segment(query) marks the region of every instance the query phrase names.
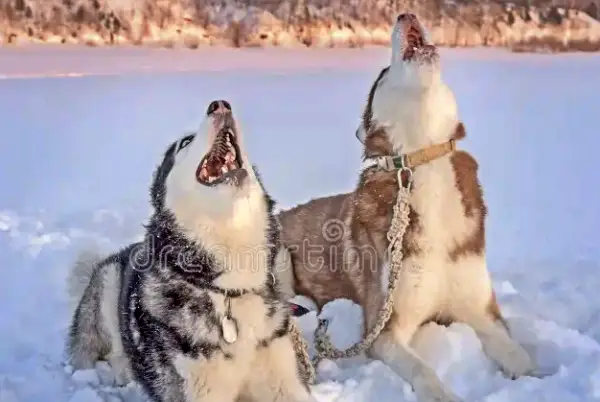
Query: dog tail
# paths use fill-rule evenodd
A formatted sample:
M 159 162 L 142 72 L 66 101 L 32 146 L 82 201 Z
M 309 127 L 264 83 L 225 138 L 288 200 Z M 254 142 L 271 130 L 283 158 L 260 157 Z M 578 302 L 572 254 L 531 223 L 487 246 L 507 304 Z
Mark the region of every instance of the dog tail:
M 100 271 L 107 256 L 102 256 L 98 250 L 87 249 L 79 253 L 71 268 L 67 278 L 67 284 L 69 300 L 73 313 L 67 338 L 66 349 L 68 360 L 75 370 L 93 368 L 96 362 L 106 356 L 110 349 L 110 339 L 107 332 L 101 309 L 103 294 L 103 279 Z
M 93 274 L 95 270 L 105 258 L 98 250 L 86 249 L 80 253 L 71 268 L 67 278 L 67 287 L 70 301 L 74 309 L 83 295 L 91 280 Z

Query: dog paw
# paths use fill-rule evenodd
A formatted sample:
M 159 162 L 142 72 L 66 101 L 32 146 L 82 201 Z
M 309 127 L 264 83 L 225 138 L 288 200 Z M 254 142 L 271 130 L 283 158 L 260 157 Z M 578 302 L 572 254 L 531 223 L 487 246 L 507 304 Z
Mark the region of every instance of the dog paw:
M 516 379 L 523 376 L 535 376 L 538 371 L 536 366 L 527 352 L 522 347 L 514 345 L 516 347 L 508 348 L 505 354 L 499 359 L 498 363 L 501 369 L 506 375 L 512 379 Z
M 78 356 L 74 355 L 67 358 L 67 363 L 72 367 L 74 371 L 80 370 L 93 369 L 98 359 L 95 359 L 88 356 Z
M 128 369 L 123 369 L 125 370 L 115 370 L 114 374 L 115 376 L 115 385 L 119 387 L 125 386 L 126 385 L 131 382 L 131 376 Z
M 114 374 L 115 380 L 115 384 L 118 386 L 124 386 L 131 382 L 132 377 L 127 360 L 123 355 L 119 357 L 114 357 L 110 358 L 109 363 L 111 367 Z
M 419 402 L 464 402 L 463 400 L 441 382 L 433 370 L 425 375 L 420 376 L 414 379 L 413 387 Z
M 556 370 L 554 370 L 547 368 L 535 368 L 535 369 L 525 374 L 528 376 L 542 379 L 543 378 L 551 376 L 555 374 L 556 374 Z

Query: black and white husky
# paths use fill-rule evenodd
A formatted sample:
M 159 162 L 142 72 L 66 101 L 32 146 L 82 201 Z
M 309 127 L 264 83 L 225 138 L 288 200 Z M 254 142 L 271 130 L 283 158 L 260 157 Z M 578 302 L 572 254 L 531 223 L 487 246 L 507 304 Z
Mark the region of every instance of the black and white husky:
M 206 120 L 197 134 L 184 137 L 170 146 L 155 173 L 150 192 L 154 212 L 147 225 L 144 239 L 101 261 L 96 256 L 85 255 L 75 265 L 70 277 L 71 293 L 78 300 L 69 335 L 68 350 L 71 362 L 76 369 L 90 367 L 100 358 L 107 357 L 122 384 L 131 378 L 139 382 L 153 400 L 163 402 L 213 402 L 257 401 L 304 402 L 315 401 L 310 394 L 305 376 L 300 367 L 289 333 L 290 312 L 273 279 L 279 230 L 272 212 L 274 203 L 266 193 L 256 171 L 250 164 L 242 146 L 243 140 L 227 101 L 216 101 L 209 104 Z

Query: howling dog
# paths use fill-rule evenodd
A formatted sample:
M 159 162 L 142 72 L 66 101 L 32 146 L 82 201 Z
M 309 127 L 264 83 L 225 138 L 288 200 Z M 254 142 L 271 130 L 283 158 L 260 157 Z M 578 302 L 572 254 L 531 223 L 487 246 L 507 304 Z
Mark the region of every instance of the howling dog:
M 482 343 L 485 353 L 513 378 L 531 373 L 535 366 L 526 351 L 512 339 L 495 299 L 485 257 L 485 224 L 486 208 L 477 174 L 478 164 L 469 153 L 456 150 L 455 142 L 465 136 L 465 129 L 458 117 L 457 105 L 452 90 L 442 81 L 438 50 L 427 39 L 424 27 L 414 14 L 405 13 L 398 16 L 392 35 L 392 57 L 390 65 L 383 69 L 372 86 L 357 135 L 364 145 L 364 165 L 354 192 L 317 199 L 280 213 L 282 236 L 291 266 L 287 275 L 296 293 L 313 299 L 319 308 L 331 300 L 343 298 L 352 300 L 363 307 L 365 334 L 374 326 L 388 287 L 389 268 L 386 251 L 389 245 L 386 235 L 390 225 L 399 184 L 404 185 L 410 179 L 410 223 L 402 241 L 403 265 L 393 297 L 393 313 L 387 325 L 369 350 L 371 357 L 382 360 L 411 385 L 420 401 L 460 402 L 459 397 L 447 388 L 410 346 L 411 339 L 420 326 L 430 321 L 443 323 L 462 322 L 472 326 Z M 402 162 L 404 172 L 398 184 L 398 161 Z
M 279 226 L 273 214 L 274 203 L 266 192 L 254 167 L 250 165 L 242 144 L 244 140 L 227 101 L 214 101 L 208 107 L 206 120 L 196 134 L 186 136 L 169 146 L 154 175 L 150 190 L 153 213 L 146 227 L 144 239 L 100 261 L 90 254 L 83 257 L 75 265 L 70 277 L 71 293 L 79 301 L 73 317 L 68 343 L 70 360 L 76 369 L 91 367 L 99 358 L 107 357 L 123 383 L 130 377 L 141 385 L 152 400 L 159 402 L 234 402 L 239 401 L 314 402 L 295 352 L 289 329 L 290 311 L 274 280 L 274 265 L 279 244 Z

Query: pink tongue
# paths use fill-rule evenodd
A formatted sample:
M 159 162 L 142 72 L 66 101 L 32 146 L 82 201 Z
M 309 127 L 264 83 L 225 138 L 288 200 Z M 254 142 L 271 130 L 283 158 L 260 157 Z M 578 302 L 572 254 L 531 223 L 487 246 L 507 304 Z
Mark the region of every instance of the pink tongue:
M 289 305 L 293 316 L 298 317 L 303 315 L 309 313 L 309 310 L 302 306 L 294 303 L 289 302 Z

